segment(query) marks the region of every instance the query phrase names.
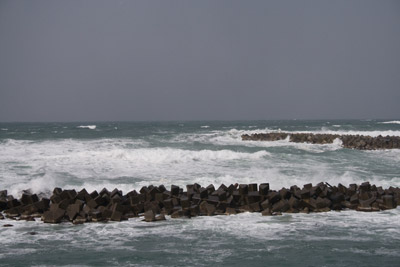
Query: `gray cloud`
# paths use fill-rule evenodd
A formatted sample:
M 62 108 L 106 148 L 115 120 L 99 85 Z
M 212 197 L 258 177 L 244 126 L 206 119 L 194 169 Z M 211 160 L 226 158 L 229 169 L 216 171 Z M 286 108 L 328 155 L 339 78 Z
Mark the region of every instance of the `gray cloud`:
M 400 113 L 400 1 L 129 1 L 3 1 L 0 6 L 0 121 L 133 120 L 268 119 L 396 118 Z

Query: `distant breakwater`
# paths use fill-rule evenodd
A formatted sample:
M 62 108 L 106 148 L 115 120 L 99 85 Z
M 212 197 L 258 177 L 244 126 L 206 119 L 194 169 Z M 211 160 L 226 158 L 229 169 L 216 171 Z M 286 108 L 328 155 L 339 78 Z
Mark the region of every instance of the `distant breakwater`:
M 367 150 L 388 149 L 400 149 L 400 136 L 379 136 L 375 137 L 360 135 L 350 135 L 328 134 L 297 133 L 278 132 L 280 133 L 257 133 L 249 135 L 247 134 L 242 135 L 241 137 L 243 141 L 273 141 L 284 140 L 288 138 L 290 142 L 303 143 L 322 144 L 326 144 L 333 143 L 335 139 L 341 139 L 343 147 L 353 149 Z
M 300 188 L 296 185 L 278 190 L 271 190 L 268 183 L 256 184 L 232 184 L 228 186 L 222 184 L 216 189 L 213 184 L 203 188 L 200 184 L 187 185 L 186 189 L 173 185 L 168 190 L 164 185 L 156 186 L 151 185 L 142 187 L 138 192 L 134 190 L 124 195 L 121 190 L 115 189 L 111 192 L 104 188 L 100 192 L 94 191 L 90 193 L 84 189 L 80 191 L 55 188 L 50 198 L 24 191 L 19 199 L 7 194 L 6 190 L 0 191 L 0 219 L 6 218 L 17 220 L 35 221 L 36 217 L 47 223 L 71 222 L 77 224 L 92 222 L 123 221 L 133 217 L 143 217 L 144 221 L 149 222 L 165 220 L 165 215 L 169 215 L 173 218 L 220 215 L 230 215 L 245 212 L 258 212 L 265 216 L 281 215 L 283 213 L 302 213 L 336 211 L 347 209 L 368 212 L 378 211 L 396 208 L 400 203 L 400 188 L 391 187 L 386 189 L 366 182 L 359 185 L 351 184 L 347 187 L 341 184 L 334 186 L 322 182 L 316 185 L 307 184 Z M 12 226 L 10 223 L 2 226 Z

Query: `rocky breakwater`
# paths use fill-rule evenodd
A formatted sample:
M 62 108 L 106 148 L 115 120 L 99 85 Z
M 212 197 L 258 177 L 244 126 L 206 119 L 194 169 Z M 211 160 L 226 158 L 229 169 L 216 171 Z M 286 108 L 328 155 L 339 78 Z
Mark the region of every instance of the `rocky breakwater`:
M 46 223 L 70 222 L 77 224 L 93 222 L 121 221 L 133 217 L 143 217 L 144 221 L 149 222 L 165 220 L 165 215 L 169 215 L 173 218 L 220 215 L 229 215 L 244 212 L 259 212 L 265 216 L 292 213 L 326 212 L 332 210 L 350 209 L 359 211 L 370 212 L 397 208 L 400 203 L 400 188 L 389 187 L 387 190 L 364 181 L 361 185 L 351 184 L 347 187 L 341 184 L 337 186 L 332 186 L 327 183 L 320 183 L 316 185 L 307 184 L 300 188 L 294 185 L 289 188 L 283 188 L 277 191 L 271 190 L 268 183 L 258 184 L 232 184 L 228 186 L 222 184 L 216 189 L 213 184 L 203 188 L 198 184 L 187 185 L 185 189 L 172 185 L 169 190 L 164 186 L 143 186 L 138 193 L 134 190 L 124 195 L 121 190 L 115 189 L 111 192 L 106 189 L 89 193 L 84 189 L 78 192 L 74 190 L 63 190 L 59 188 L 55 188 L 50 198 L 40 197 L 25 190 L 19 200 L 8 194 L 6 190 L 0 192 L 0 219 L 9 218 L 15 220 L 34 221 L 39 218 Z
M 360 135 L 348 135 L 326 134 L 298 133 L 290 133 L 280 132 L 278 133 L 258 133 L 249 135 L 245 134 L 241 136 L 242 140 L 247 141 L 273 141 L 284 140 L 288 138 L 290 142 L 304 143 L 321 144 L 326 144 L 333 143 L 335 139 L 340 139 L 343 147 L 347 148 L 365 150 L 390 149 L 400 149 L 400 136 L 380 136 L 375 137 Z

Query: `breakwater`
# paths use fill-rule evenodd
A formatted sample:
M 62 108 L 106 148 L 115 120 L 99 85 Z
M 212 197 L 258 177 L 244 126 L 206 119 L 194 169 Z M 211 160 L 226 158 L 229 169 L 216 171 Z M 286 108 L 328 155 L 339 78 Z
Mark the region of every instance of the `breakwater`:
M 400 188 L 391 187 L 386 189 L 366 182 L 359 185 L 351 184 L 347 187 L 341 184 L 334 186 L 322 182 L 316 185 L 306 184 L 301 188 L 296 185 L 278 190 L 271 190 L 268 183 L 258 184 L 232 184 L 228 186 L 223 184 L 216 188 L 212 185 L 204 187 L 198 184 L 187 185 L 185 189 L 174 185 L 167 189 L 164 185 L 156 186 L 151 185 L 142 187 L 138 192 L 134 190 L 124 195 L 121 190 L 115 189 L 111 191 L 104 189 L 99 192 L 95 191 L 90 193 L 83 189 L 78 192 L 74 190 L 64 190 L 56 187 L 49 198 L 24 191 L 19 199 L 7 194 L 6 190 L 0 191 L 0 220 L 6 217 L 11 219 L 33 221 L 38 218 L 47 223 L 71 222 L 77 224 L 93 222 L 121 221 L 133 217 L 143 216 L 145 222 L 165 220 L 165 215 L 169 215 L 173 218 L 220 215 L 230 215 L 245 212 L 259 212 L 264 216 L 271 216 L 286 213 L 295 213 L 326 212 L 332 210 L 350 209 L 359 211 L 370 212 L 396 208 L 400 203 Z
M 327 134 L 298 133 L 292 133 L 280 132 L 278 133 L 257 133 L 249 135 L 247 134 L 242 135 L 241 137 L 243 141 L 273 141 L 284 140 L 288 138 L 290 142 L 320 144 L 326 144 L 333 143 L 335 139 L 340 139 L 343 147 L 353 149 L 367 150 L 388 149 L 400 149 L 400 136 L 380 136 L 375 137 L 360 135 L 349 135 Z

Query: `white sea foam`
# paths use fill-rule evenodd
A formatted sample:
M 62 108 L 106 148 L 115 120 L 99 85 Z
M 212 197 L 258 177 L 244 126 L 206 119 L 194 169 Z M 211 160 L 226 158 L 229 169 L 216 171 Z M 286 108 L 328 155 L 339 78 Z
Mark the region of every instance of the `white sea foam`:
M 77 126 L 77 128 L 84 128 L 93 130 L 96 129 L 97 126 L 95 125 L 80 125 L 82 126 Z
M 271 132 L 271 129 L 265 128 L 267 129 L 255 130 L 244 130 L 232 129 L 225 131 L 211 131 L 207 133 L 199 134 L 200 133 L 190 134 L 183 134 L 179 135 L 173 139 L 174 142 L 189 143 L 198 142 L 206 144 L 223 145 L 245 146 L 248 147 L 261 147 L 265 148 L 276 147 L 292 147 L 303 150 L 311 152 L 319 153 L 327 151 L 332 151 L 342 149 L 341 145 L 342 143 L 339 139 L 335 140 L 332 144 L 319 144 L 301 143 L 289 142 L 289 137 L 284 140 L 274 141 L 242 141 L 241 136 L 243 134 L 248 134 L 264 132 Z
M 146 143 L 136 142 L 129 140 L 110 140 L 112 139 L 86 141 L 78 140 L 64 140 L 37 142 L 10 139 L 0 144 L 0 148 L 4 153 L 0 153 L 0 164 L 2 171 L 0 178 L 5 187 L 16 194 L 24 189 L 30 188 L 37 192 L 48 190 L 55 186 L 65 186 L 76 187 L 83 184 L 98 186 L 105 184 L 112 186 L 127 184 L 134 186 L 139 182 L 147 183 L 152 182 L 157 183 L 163 178 L 167 178 L 167 184 L 171 184 L 180 179 L 185 179 L 185 183 L 189 182 L 193 177 L 216 172 L 222 173 L 226 170 L 232 174 L 236 171 L 228 167 L 243 164 L 262 161 L 271 154 L 263 150 L 250 153 L 227 150 L 189 150 L 174 148 L 153 148 L 145 147 Z M 22 168 L 18 166 L 27 166 Z
M 365 131 L 345 130 L 339 130 L 335 131 L 322 128 L 321 130 L 311 131 L 286 131 L 284 132 L 293 133 L 300 133 L 321 134 L 327 134 L 348 135 L 359 135 L 375 137 L 380 136 L 378 135 L 385 136 L 400 136 L 400 131 L 395 130 L 375 131 Z M 275 131 L 270 131 L 273 132 L 277 132 Z
M 400 121 L 387 121 L 385 122 L 378 122 L 381 124 L 400 124 Z
M 8 129 L 6 128 L 1 128 L 2 131 L 8 131 Z
M 211 126 L 205 125 L 201 126 L 199 127 L 201 128 L 209 128 Z

